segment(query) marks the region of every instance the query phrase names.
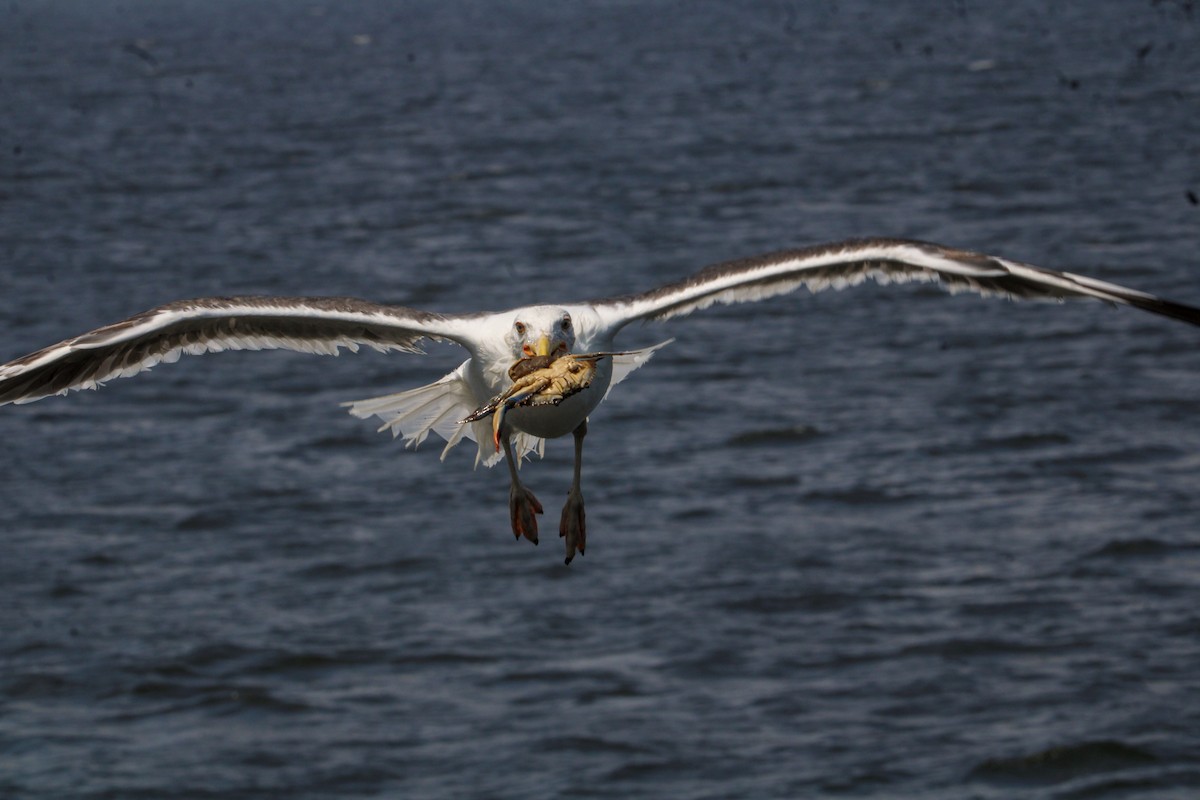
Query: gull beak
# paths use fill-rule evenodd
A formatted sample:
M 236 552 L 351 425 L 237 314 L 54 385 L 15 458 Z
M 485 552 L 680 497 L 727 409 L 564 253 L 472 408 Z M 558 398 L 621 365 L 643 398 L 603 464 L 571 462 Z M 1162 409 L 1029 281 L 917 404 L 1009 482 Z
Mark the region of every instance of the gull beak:
M 555 344 L 548 335 L 542 334 L 533 345 L 527 343 L 523 345 L 522 352 L 525 357 L 539 356 L 556 358 L 566 353 L 568 349 L 566 342 L 559 342 Z

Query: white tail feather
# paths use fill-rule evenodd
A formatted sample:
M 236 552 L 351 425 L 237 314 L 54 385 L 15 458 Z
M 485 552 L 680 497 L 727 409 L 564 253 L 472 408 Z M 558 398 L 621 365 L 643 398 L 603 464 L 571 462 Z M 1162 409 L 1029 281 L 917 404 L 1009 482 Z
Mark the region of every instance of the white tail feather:
M 390 431 L 394 437 L 404 437 L 405 447 L 416 448 L 433 432 L 447 441 L 440 455 L 442 461 L 464 437 L 478 444 L 475 465 L 494 466 L 502 456 L 494 450 L 490 421 L 483 420 L 463 425 L 460 421 L 470 415 L 480 404 L 472 392 L 466 376 L 469 362 L 464 362 L 457 369 L 431 384 L 402 392 L 345 403 L 352 415 L 363 419 L 375 416 L 384 421 L 379 432 Z M 653 353 L 673 339 L 648 348 L 613 355 L 613 376 L 610 388 L 649 360 Z M 515 432 L 511 440 L 519 464 L 529 453 L 544 454 L 544 440 L 523 432 Z
M 402 392 L 345 403 L 352 415 L 363 419 L 376 416 L 385 422 L 378 431 L 391 431 L 393 437 L 403 436 L 406 447 L 417 448 L 433 431 L 448 442 L 441 452 L 442 461 L 464 437 L 478 443 L 475 465 L 492 466 L 500 460 L 501 454 L 494 452 L 490 424 L 484 421 L 463 425 L 460 421 L 471 414 L 479 404 L 472 392 L 466 377 L 467 361 L 457 369 L 431 384 Z M 531 452 L 543 455 L 544 440 L 519 432 L 511 438 L 518 460 Z

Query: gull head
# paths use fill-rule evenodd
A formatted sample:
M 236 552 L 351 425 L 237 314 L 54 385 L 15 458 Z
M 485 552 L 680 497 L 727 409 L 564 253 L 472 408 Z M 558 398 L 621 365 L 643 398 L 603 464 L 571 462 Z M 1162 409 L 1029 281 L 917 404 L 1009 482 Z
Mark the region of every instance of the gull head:
M 571 352 L 575 344 L 575 331 L 571 315 L 564 309 L 552 306 L 534 306 L 521 309 L 514 313 L 513 321 L 506 338 L 515 360 L 530 356 L 558 356 Z

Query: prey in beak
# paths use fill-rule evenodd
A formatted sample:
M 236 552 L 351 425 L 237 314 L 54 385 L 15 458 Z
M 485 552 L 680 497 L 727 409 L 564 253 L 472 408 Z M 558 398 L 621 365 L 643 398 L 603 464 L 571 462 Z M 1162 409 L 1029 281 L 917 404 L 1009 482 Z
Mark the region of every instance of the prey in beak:
M 509 375 L 513 380 L 512 386 L 462 420 L 460 424 L 471 423 L 493 414 L 493 443 L 498 453 L 502 446 L 502 421 L 507 410 L 521 406 L 557 406 L 564 400 L 588 387 L 596 375 L 597 362 L 615 353 L 592 353 L 559 357 L 531 356 L 516 363 L 509 369 Z

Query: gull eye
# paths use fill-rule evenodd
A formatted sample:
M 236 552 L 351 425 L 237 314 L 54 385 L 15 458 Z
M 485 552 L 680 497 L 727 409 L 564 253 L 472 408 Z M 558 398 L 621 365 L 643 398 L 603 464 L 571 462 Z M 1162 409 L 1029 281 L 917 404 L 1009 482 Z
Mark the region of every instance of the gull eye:
M 572 323 L 570 316 L 564 316 L 561 323 L 561 326 L 564 331 L 570 331 Z
M 515 330 L 518 336 L 524 336 L 526 332 L 526 327 L 523 322 L 517 321 L 514 326 Z

